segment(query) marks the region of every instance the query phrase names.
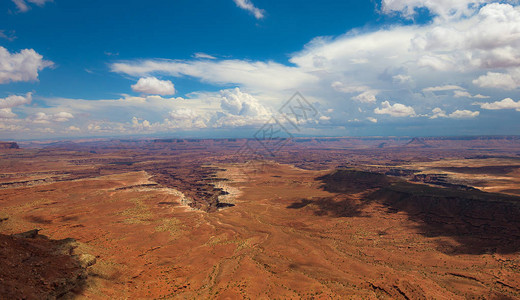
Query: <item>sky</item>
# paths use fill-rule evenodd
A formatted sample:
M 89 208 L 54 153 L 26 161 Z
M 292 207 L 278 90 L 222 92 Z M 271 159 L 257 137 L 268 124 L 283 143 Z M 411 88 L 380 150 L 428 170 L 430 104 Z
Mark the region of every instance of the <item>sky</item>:
M 0 140 L 60 139 L 98 137 L 136 136 L 198 137 L 202 138 L 251 137 L 266 124 L 275 122 L 292 136 L 413 136 L 520 135 L 520 1 L 455 0 L 279 1 L 257 0 L 161 0 L 149 1 L 127 0 L 0 0 Z M 296 92 L 299 103 L 305 105 L 310 113 L 301 118 L 281 108 L 295 107 Z

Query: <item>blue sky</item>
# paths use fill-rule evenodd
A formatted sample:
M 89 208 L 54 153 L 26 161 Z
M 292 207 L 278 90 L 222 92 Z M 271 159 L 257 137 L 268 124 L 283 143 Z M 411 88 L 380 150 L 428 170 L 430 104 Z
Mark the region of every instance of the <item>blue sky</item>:
M 277 110 L 298 90 L 320 113 L 302 122 L 295 134 L 329 136 L 411 136 L 497 134 L 518 134 L 520 127 L 520 8 L 517 1 L 451 0 L 440 1 L 404 0 L 352 1 L 281 1 L 247 0 L 195 1 L 115 1 L 3 0 L 0 4 L 0 139 L 33 139 L 131 135 L 222 137 L 248 137 L 273 117 L 288 122 Z

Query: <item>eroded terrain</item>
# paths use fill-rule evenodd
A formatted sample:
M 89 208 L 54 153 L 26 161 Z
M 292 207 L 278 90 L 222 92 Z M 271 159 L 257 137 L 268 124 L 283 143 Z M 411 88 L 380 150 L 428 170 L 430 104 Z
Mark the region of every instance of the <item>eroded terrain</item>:
M 244 140 L 199 140 L 103 141 L 46 145 L 21 144 L 21 149 L 2 149 L 0 161 L 0 234 L 10 235 L 38 228 L 42 234 L 54 240 L 73 238 L 79 242 L 83 251 L 96 257 L 96 263 L 87 268 L 88 276 L 74 292 L 80 298 L 306 298 L 329 298 L 458 299 L 483 297 L 500 299 L 520 297 L 520 201 L 517 195 L 520 188 L 520 140 L 515 138 L 471 139 L 320 139 L 296 139 L 267 160 L 253 162 L 236 156 Z

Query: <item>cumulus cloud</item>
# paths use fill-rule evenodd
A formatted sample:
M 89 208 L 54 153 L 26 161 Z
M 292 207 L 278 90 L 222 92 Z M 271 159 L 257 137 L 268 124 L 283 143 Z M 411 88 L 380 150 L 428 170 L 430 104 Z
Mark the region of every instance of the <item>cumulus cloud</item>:
M 268 109 L 263 106 L 256 98 L 249 94 L 243 92 L 238 88 L 220 91 L 221 99 L 220 103 L 222 110 L 222 114 L 218 116 L 215 127 L 232 127 L 253 126 L 260 125 L 267 121 L 272 116 Z
M 43 112 L 39 112 L 33 115 L 29 118 L 33 123 L 37 123 L 44 124 L 50 123 L 51 116 L 48 115 Z
M 434 108 L 432 111 L 433 114 L 430 117 L 430 119 L 444 118 L 448 117 L 445 111 L 440 108 L 436 107 L 438 108 Z
M 48 124 L 52 122 L 65 122 L 69 121 L 75 117 L 70 113 L 68 112 L 61 112 L 54 114 L 50 115 L 43 112 L 37 112 L 37 113 L 29 117 L 28 119 L 34 123 L 41 124 Z
M 208 128 L 208 119 L 204 116 L 199 113 L 197 113 L 191 109 L 187 108 L 182 108 L 180 109 L 172 110 L 169 114 L 169 118 L 165 120 L 166 127 L 173 129 L 177 128 L 182 129 L 192 129 L 194 128 L 199 129 Z
M 485 75 L 483 75 L 472 81 L 475 85 L 486 88 L 494 88 L 508 90 L 512 90 L 520 87 L 520 69 L 514 69 L 506 73 L 493 72 L 489 72 Z
M 137 83 L 131 86 L 133 91 L 147 94 L 164 95 L 172 95 L 176 92 L 173 83 L 168 80 L 160 80 L 154 77 L 144 77 L 139 79 Z
M 464 90 L 455 90 L 454 93 L 454 97 L 456 98 L 460 98 L 464 97 L 465 98 L 478 98 L 482 99 L 489 98 L 489 96 L 485 96 L 480 94 L 474 95 L 470 94 L 468 91 Z
M 343 93 L 352 93 L 356 101 L 374 102 L 379 97 L 395 97 L 399 88 L 395 84 L 413 83 L 408 90 L 417 88 L 425 92 L 452 91 L 455 97 L 483 98 L 478 92 L 460 86 L 472 86 L 470 81 L 489 71 L 509 74 L 509 70 L 520 64 L 520 37 L 515 28 L 520 28 L 520 8 L 511 5 L 486 1 L 471 9 L 472 13 L 464 18 L 433 22 L 426 25 L 396 26 L 374 31 L 352 31 L 337 37 L 316 37 L 301 50 L 290 56 L 291 66 L 269 61 L 254 61 L 234 59 L 206 59 L 201 56 L 190 60 L 169 60 L 165 59 L 122 61 L 111 64 L 111 71 L 136 77 L 162 75 L 179 77 L 190 76 L 215 85 L 236 85 L 248 91 L 270 93 L 291 90 L 299 90 L 317 97 L 328 85 L 333 90 Z M 413 103 L 418 106 L 425 96 L 411 91 L 412 95 L 408 98 L 403 97 L 404 104 Z M 482 80 L 474 81 L 479 86 L 490 86 Z M 461 85 L 443 85 L 439 80 L 446 82 L 456 82 Z M 431 1 L 418 1 L 415 7 L 421 3 Z
M 472 98 L 473 96 L 468 92 L 464 90 L 455 90 L 454 92 L 454 96 L 455 98 L 459 98 L 463 97 Z
M 428 118 L 432 119 L 443 118 L 463 119 L 467 119 L 472 118 L 479 116 L 480 112 L 476 111 L 462 110 L 457 110 L 450 114 L 447 114 L 446 111 L 442 110 L 443 109 L 437 107 L 432 110 L 432 115 Z
M 520 9 L 507 4 L 492 3 L 484 6 L 473 16 L 448 22 L 438 22 L 423 26 L 397 26 L 387 29 L 359 34 L 354 32 L 334 39 L 326 38 L 317 38 L 307 45 L 305 49 L 291 58 L 291 62 L 311 70 L 322 69 L 344 73 L 349 70 L 354 74 L 360 74 L 362 78 L 375 70 L 387 67 L 405 67 L 410 73 L 405 75 L 415 78 L 432 75 L 425 73 L 421 69 L 456 72 L 465 72 L 493 68 L 507 68 L 516 66 L 520 64 L 520 35 L 516 32 L 520 22 Z M 352 62 L 362 60 L 368 63 L 356 64 Z M 320 63 L 316 64 L 317 57 Z
M 15 95 L 11 95 L 5 98 L 0 98 L 0 109 L 11 108 L 22 105 L 31 103 L 32 99 L 32 93 L 28 92 L 25 96 Z
M 377 118 L 371 117 L 367 117 L 367 120 L 373 123 L 377 123 L 378 122 Z
M 238 88 L 234 88 L 236 89 L 224 90 L 221 91 L 221 106 L 224 111 L 234 115 L 255 117 L 258 116 L 265 116 L 269 115 L 269 111 L 255 99 L 252 95 L 243 92 Z
M 375 103 L 376 101 L 376 96 L 378 93 L 378 91 L 374 90 L 367 90 L 369 91 L 364 91 L 364 92 L 356 96 L 352 97 L 352 99 L 363 103 Z
M 254 4 L 249 0 L 233 0 L 237 6 L 243 9 L 248 11 L 254 15 L 256 19 L 262 19 L 264 16 L 264 10 L 258 8 L 254 6 Z
M 58 113 L 53 115 L 51 119 L 56 122 L 65 122 L 69 121 L 69 120 L 74 118 L 74 117 L 71 113 L 67 112 L 60 112 Z
M 322 121 L 330 121 L 331 119 L 331 117 L 322 115 L 322 116 L 319 117 L 319 120 Z
M 490 103 L 475 103 L 476 105 L 480 105 L 481 109 L 494 110 L 511 109 L 515 109 L 520 112 L 520 101 L 515 102 L 515 101 L 510 98 L 506 98 L 502 100 Z
M 38 80 L 38 72 L 54 64 L 50 61 L 43 60 L 42 56 L 32 49 L 26 49 L 19 51 L 21 52 L 11 54 L 6 48 L 0 46 L 0 84 L 11 82 L 26 81 L 33 81 Z
M 420 0 L 383 0 L 381 6 L 382 12 L 387 14 L 392 13 L 399 13 L 406 17 L 410 18 L 414 16 L 420 8 L 427 8 L 431 13 L 439 18 L 444 20 L 470 16 L 474 14 L 482 5 L 488 2 L 488 0 L 444 0 L 440 1 Z M 516 0 L 505 1 L 506 2 L 516 3 Z
M 405 117 L 414 116 L 416 115 L 415 111 L 412 107 L 408 106 L 398 103 L 391 105 L 389 101 L 385 101 L 381 103 L 381 108 L 376 108 L 374 109 L 374 113 L 379 114 L 387 114 L 394 117 Z
M 479 116 L 480 112 L 478 111 L 461 110 L 457 110 L 450 114 L 449 115 L 450 118 L 461 119 L 475 118 L 475 117 Z
M 139 131 L 149 130 L 152 127 L 149 121 L 148 120 L 144 120 L 141 122 L 138 118 L 134 116 L 132 119 L 132 126 L 133 128 L 138 130 Z
M 520 9 L 509 4 L 491 3 L 482 7 L 477 14 L 469 18 L 450 22 L 437 23 L 431 26 L 424 32 L 417 35 L 411 42 L 416 51 L 427 51 L 419 61 L 422 65 L 431 67 L 437 70 L 451 70 L 455 69 L 464 70 L 479 68 L 504 68 L 520 66 L 520 51 L 518 47 L 520 43 L 520 36 L 517 29 L 520 22 Z
M 400 13 L 406 17 L 411 17 L 416 14 L 417 10 L 420 8 L 427 8 L 432 13 L 446 18 L 451 16 L 456 17 L 463 15 L 471 15 L 474 11 L 474 5 L 479 4 L 483 1 L 479 0 L 453 0 L 435 1 L 413 0 L 383 0 L 381 4 L 382 13 Z M 470 5 L 473 5 L 471 10 Z
M 0 119 L 8 119 L 15 118 L 18 116 L 12 112 L 11 108 L 1 108 L 0 111 Z

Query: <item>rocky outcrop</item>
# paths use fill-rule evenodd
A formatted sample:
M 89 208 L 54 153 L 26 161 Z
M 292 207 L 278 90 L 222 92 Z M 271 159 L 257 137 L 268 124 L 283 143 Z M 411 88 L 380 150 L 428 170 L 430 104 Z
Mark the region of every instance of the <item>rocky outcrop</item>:
M 411 180 L 411 181 L 418 182 L 441 186 L 449 188 L 464 190 L 471 191 L 477 191 L 478 189 L 465 185 L 460 184 L 456 184 L 448 182 L 448 176 L 445 174 L 415 174 Z
M 19 149 L 19 147 L 17 143 L 15 142 L 0 142 L 0 150 L 5 149 Z

